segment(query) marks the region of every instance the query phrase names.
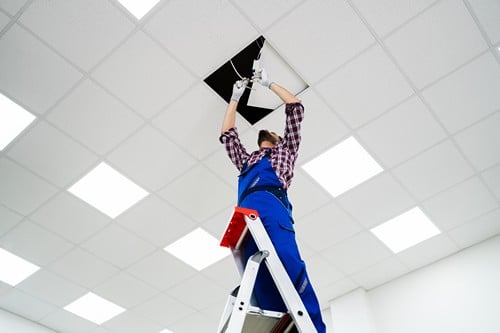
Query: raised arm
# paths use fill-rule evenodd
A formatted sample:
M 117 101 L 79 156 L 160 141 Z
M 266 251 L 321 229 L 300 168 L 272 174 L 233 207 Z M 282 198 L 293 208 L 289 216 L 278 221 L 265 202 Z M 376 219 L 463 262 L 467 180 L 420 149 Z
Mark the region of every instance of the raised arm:
M 233 90 L 232 95 L 224 116 L 222 125 L 221 130 L 221 134 L 229 130 L 230 129 L 235 127 L 236 110 L 240 98 L 243 94 L 245 90 L 247 85 L 247 81 L 241 80 L 236 82 L 233 86 Z

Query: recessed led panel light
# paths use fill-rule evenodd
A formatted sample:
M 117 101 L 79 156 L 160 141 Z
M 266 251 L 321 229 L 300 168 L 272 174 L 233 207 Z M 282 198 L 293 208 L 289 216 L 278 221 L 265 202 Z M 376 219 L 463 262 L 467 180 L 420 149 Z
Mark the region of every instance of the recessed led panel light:
M 37 117 L 28 112 L 5 96 L 0 93 L 0 150 L 2 150 L 17 136 Z
M 321 185 L 334 197 L 339 195 L 367 180 L 377 174 L 383 171 L 382 167 L 375 161 L 357 141 L 354 137 L 350 137 L 332 148 L 316 158 L 305 164 L 302 168 Z
M 167 329 L 165 329 L 159 332 L 157 333 L 173 333 L 173 332 Z
M 198 228 L 175 242 L 164 248 L 164 250 L 175 256 L 189 265 L 200 271 L 227 256 L 230 254 L 229 249 L 221 247 L 218 240 L 207 232 L 200 228 Z
M 76 315 L 95 323 L 99 325 L 107 321 L 125 311 L 125 309 L 93 293 L 90 292 L 64 307 L 64 309 Z
M 67 190 L 112 218 L 114 218 L 143 198 L 149 194 L 146 191 L 103 162 Z
M 12 286 L 15 286 L 25 279 L 30 276 L 34 273 L 39 270 L 39 267 L 1 248 L 0 249 L 0 281 L 8 284 Z
M 400 252 L 440 233 L 440 231 L 427 217 L 421 210 L 421 209 L 417 207 L 392 219 L 372 229 L 371 232 L 383 242 L 395 253 Z
M 138 19 L 140 19 L 154 7 L 160 0 L 118 0 L 124 7 Z

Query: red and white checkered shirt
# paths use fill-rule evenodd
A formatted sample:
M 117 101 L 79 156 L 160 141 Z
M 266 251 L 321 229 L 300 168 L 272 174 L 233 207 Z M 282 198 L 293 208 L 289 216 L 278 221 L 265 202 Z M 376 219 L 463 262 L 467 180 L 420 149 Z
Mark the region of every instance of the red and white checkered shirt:
M 220 140 L 225 146 L 228 156 L 237 169 L 241 171 L 245 165 L 249 166 L 258 162 L 270 151 L 269 157 L 271 165 L 275 171 L 284 189 L 288 189 L 291 183 L 294 172 L 294 166 L 298 156 L 298 150 L 301 139 L 300 131 L 305 109 L 301 103 L 290 103 L 285 106 L 286 120 L 285 129 L 282 141 L 273 148 L 263 148 L 249 154 L 241 142 L 238 135 L 237 128 L 234 127 L 221 134 Z

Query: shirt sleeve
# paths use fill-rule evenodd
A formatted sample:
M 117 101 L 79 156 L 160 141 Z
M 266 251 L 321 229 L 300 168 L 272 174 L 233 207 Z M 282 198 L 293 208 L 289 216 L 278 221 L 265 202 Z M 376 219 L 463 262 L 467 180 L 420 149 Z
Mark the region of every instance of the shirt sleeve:
M 282 144 L 288 148 L 291 153 L 295 156 L 297 155 L 301 139 L 301 123 L 303 119 L 304 115 L 304 106 L 300 103 L 291 103 L 286 105 L 285 109 L 286 117 L 286 121 L 283 142 L 282 140 Z
M 220 142 L 225 145 L 226 152 L 231 161 L 236 167 L 237 169 L 241 171 L 245 163 L 248 159 L 249 155 L 240 140 L 236 126 L 222 133 L 219 139 Z

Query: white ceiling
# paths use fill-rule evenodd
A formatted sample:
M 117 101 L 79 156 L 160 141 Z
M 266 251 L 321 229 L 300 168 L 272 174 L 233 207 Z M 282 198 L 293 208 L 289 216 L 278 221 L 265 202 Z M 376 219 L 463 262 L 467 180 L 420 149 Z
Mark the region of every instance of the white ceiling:
M 226 104 L 202 80 L 261 34 L 310 86 L 301 96 L 306 108 L 301 153 L 290 195 L 294 205 L 298 240 L 323 307 L 333 298 L 358 287 L 369 289 L 500 233 L 500 3 L 496 0 L 424 0 L 418 1 L 374 0 L 259 0 L 163 0 L 139 22 L 114 0 L 0 0 L 0 91 L 38 117 L 35 122 L 0 153 L 0 246 L 43 268 L 14 288 L 0 282 L 0 307 L 64 333 L 157 333 L 164 328 L 176 333 L 189 333 L 215 329 L 228 293 L 239 281 L 232 257 L 198 272 L 163 251 L 163 247 L 196 228 L 202 227 L 219 238 L 235 203 L 235 172 L 217 139 Z M 301 165 L 348 137 L 353 135 L 383 168 L 384 172 L 334 199 L 301 169 Z M 68 188 L 103 160 L 152 194 L 113 220 L 69 193 Z M 442 231 L 440 235 L 395 255 L 370 233 L 369 229 L 418 205 Z M 128 309 L 99 327 L 62 309 L 66 305 L 89 290 Z M 245 142 L 253 149 L 256 130 L 263 127 L 284 128 L 282 107 L 252 127 L 240 118 L 236 119 Z

